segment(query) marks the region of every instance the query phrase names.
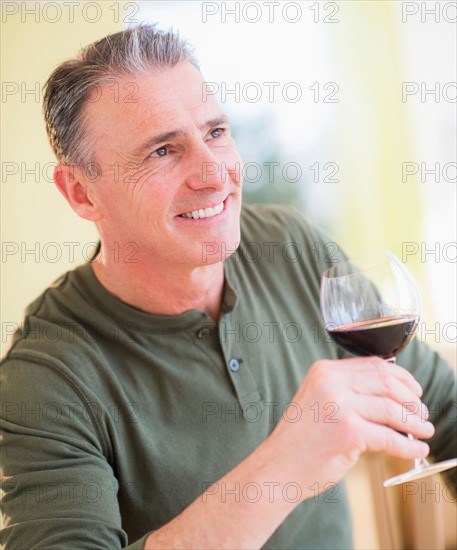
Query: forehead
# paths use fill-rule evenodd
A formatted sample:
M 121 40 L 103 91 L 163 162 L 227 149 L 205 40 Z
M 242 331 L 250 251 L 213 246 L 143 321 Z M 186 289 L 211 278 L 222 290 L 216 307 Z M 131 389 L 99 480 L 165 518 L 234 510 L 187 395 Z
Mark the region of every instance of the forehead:
M 108 140 L 113 144 L 137 141 L 146 134 L 186 128 L 190 125 L 202 123 L 223 113 L 214 97 L 203 93 L 204 80 L 200 72 L 189 61 L 163 70 L 131 76 L 123 76 L 103 85 L 95 90 L 85 109 L 87 129 L 97 148 Z

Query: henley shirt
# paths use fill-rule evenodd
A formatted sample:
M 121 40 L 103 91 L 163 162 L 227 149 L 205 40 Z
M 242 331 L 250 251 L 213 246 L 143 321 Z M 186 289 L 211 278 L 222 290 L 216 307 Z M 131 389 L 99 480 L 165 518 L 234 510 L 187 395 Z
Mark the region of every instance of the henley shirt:
M 294 501 L 303 488 L 293 482 L 279 490 L 274 484 L 226 487 L 211 485 L 244 459 L 270 434 L 283 414 L 293 423 L 301 413 L 292 398 L 315 360 L 347 357 L 324 332 L 318 303 L 321 271 L 344 257 L 337 244 L 326 238 L 290 207 L 259 205 L 242 208 L 240 246 L 234 255 L 207 242 L 203 246 L 203 262 L 219 257 L 224 263 L 225 281 L 221 315 L 217 326 L 206 313 L 193 309 L 174 316 L 153 315 L 130 306 L 109 293 L 96 279 L 90 262 L 62 276 L 26 309 L 25 319 L 2 366 L 2 395 L 4 522 L 1 538 L 7 549 L 141 549 L 148 534 L 172 520 L 208 488 L 229 503 L 243 498 L 254 503 L 260 491 L 283 491 L 281 497 Z M 344 482 L 316 489 L 316 495 L 300 504 L 267 541 L 264 548 L 347 549 L 352 547 L 350 513 Z M 453 373 L 439 357 L 416 338 L 398 358 L 398 363 L 410 370 L 424 388 L 423 401 L 433 410 L 436 433 L 430 443 L 437 460 L 456 456 L 455 405 L 456 388 Z M 338 412 L 330 407 L 328 419 Z

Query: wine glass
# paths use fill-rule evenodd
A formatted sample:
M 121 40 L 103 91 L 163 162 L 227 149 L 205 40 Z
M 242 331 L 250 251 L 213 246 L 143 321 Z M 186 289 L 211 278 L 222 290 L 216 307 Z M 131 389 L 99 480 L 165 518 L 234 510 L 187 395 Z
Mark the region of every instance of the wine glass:
M 395 364 L 395 357 L 410 341 L 413 337 L 419 321 L 421 310 L 421 304 L 419 292 L 412 278 L 400 260 L 391 251 L 357 260 L 338 263 L 323 273 L 321 287 L 321 310 L 326 329 L 334 341 L 350 353 L 361 356 L 378 356 Z M 425 458 L 414 460 L 414 468 L 404 473 L 386 480 L 383 486 L 388 487 L 437 473 L 457 466 L 457 458 L 430 465 Z M 412 434 L 407 434 L 408 438 L 413 439 Z

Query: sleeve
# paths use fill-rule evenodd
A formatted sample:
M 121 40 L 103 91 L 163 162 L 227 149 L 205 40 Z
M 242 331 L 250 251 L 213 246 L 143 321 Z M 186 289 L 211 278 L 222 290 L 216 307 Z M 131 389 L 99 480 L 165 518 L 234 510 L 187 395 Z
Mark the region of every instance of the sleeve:
M 6 550 L 21 549 L 122 549 L 142 549 L 147 535 L 128 546 L 127 534 L 123 529 L 117 498 L 118 483 L 109 460 L 109 439 L 94 405 L 75 380 L 70 378 L 52 365 L 8 358 L 2 366 L 1 416 L 2 444 L 1 460 L 3 501 L 2 505 L 3 527 L 0 533 L 0 541 Z
M 410 371 L 422 386 L 423 390 L 422 400 L 430 411 L 430 421 L 435 425 L 435 435 L 428 441 L 433 459 L 439 461 L 457 457 L 457 381 L 453 372 L 446 362 L 435 352 L 419 339 L 418 334 L 411 342 L 397 357 L 397 363 Z M 457 467 L 444 473 L 445 477 L 450 481 L 453 488 L 457 488 Z

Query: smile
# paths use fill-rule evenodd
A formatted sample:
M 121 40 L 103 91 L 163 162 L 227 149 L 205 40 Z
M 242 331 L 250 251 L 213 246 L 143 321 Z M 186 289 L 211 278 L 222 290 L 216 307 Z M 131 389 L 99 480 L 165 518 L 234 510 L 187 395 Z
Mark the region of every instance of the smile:
M 198 219 L 206 218 L 210 218 L 219 214 L 223 211 L 224 207 L 224 203 L 223 202 L 213 207 L 209 207 L 202 209 L 195 210 L 191 212 L 180 214 L 180 217 Z

